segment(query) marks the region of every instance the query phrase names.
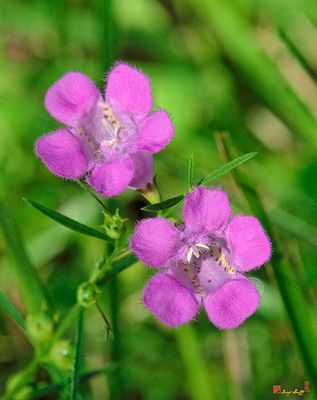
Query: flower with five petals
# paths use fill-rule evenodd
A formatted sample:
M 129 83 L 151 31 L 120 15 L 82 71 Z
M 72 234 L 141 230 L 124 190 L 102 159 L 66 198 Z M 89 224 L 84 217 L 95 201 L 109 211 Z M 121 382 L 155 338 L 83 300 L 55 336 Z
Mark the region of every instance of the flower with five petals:
M 183 212 L 184 224 L 176 226 L 169 221 L 160 217 L 141 220 L 136 227 L 130 242 L 131 249 L 141 261 L 150 266 L 162 270 L 148 281 L 143 294 L 144 305 L 162 322 L 172 328 L 186 323 L 195 317 L 200 306 L 204 307 L 211 322 L 220 329 L 228 329 L 237 327 L 253 314 L 259 305 L 260 297 L 256 287 L 243 273 L 259 267 L 268 261 L 271 255 L 271 243 L 259 221 L 254 216 L 231 215 L 231 207 L 226 193 L 217 188 L 213 189 L 198 187 L 186 196 Z
M 104 95 L 101 94 L 93 82 L 86 76 L 79 72 L 68 72 L 48 89 L 45 99 L 45 107 L 54 118 L 67 126 L 41 137 L 37 141 L 35 147 L 36 154 L 41 158 L 51 172 L 66 179 L 76 179 L 85 176 L 87 181 L 97 192 L 106 197 L 115 196 L 128 187 L 138 189 L 144 188 L 153 178 L 153 154 L 163 149 L 172 139 L 174 128 L 168 114 L 162 109 L 151 113 L 152 105 L 151 87 L 148 78 L 140 71 L 124 63 L 119 63 L 109 73 Z

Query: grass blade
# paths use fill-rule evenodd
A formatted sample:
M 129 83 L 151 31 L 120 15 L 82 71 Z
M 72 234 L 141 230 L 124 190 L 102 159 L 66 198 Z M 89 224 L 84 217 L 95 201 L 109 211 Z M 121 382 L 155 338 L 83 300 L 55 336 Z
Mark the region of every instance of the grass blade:
M 53 220 L 66 227 L 76 232 L 97 238 L 103 240 L 108 240 L 108 237 L 102 232 L 83 224 L 76 221 L 66 216 L 44 206 L 32 200 L 24 199 L 27 203 L 39 211 Z
M 199 184 L 203 185 L 207 185 L 209 184 L 216 179 L 234 169 L 249 160 L 253 158 L 257 153 L 258 152 L 250 152 L 252 153 L 247 153 L 223 165 L 201 180 Z
M 181 195 L 179 196 L 162 201 L 162 202 L 149 205 L 142 208 L 141 210 L 151 212 L 165 210 L 170 208 L 182 201 L 184 197 L 184 195 Z
M 270 108 L 277 115 L 300 137 L 308 142 L 315 151 L 317 147 L 317 121 L 306 105 L 300 98 L 288 83 L 275 64 L 262 50 L 255 37 L 256 35 L 249 25 L 245 17 L 239 10 L 235 2 L 230 1 L 212 0 L 188 0 L 195 12 L 199 12 L 199 16 L 205 21 L 208 33 L 210 29 L 214 32 L 227 55 L 238 67 L 252 89 Z
M 22 330 L 25 331 L 25 322 L 22 316 L 18 310 L 16 308 L 8 297 L 2 292 L 0 292 L 0 308 L 10 317 L 11 317 Z
M 111 269 L 107 270 L 105 274 L 99 279 L 95 283 L 100 286 L 104 284 L 119 273 L 136 263 L 137 259 L 134 255 L 130 254 L 124 258 L 114 263 Z
M 88 381 L 96 376 L 100 374 L 110 374 L 114 372 L 119 367 L 115 364 L 111 363 L 110 365 L 104 368 L 97 369 L 86 373 L 82 374 L 79 379 L 79 382 L 83 382 Z M 36 390 L 32 393 L 32 399 L 42 398 L 45 394 L 47 396 L 53 394 L 57 392 L 63 388 L 63 383 L 58 383 L 60 384 L 55 384 L 40 388 Z
M 289 50 L 309 75 L 312 79 L 316 81 L 317 77 L 317 75 L 315 69 L 311 66 L 298 47 L 287 34 L 285 30 L 281 27 L 278 28 L 278 33 L 280 37 Z
M 193 185 L 194 171 L 194 156 L 192 153 L 189 160 L 188 169 L 188 186 L 189 190 L 191 190 Z
M 293 215 L 281 209 L 276 208 L 271 210 L 268 214 L 271 223 L 281 228 L 285 231 L 294 235 L 298 238 L 307 242 L 312 246 L 317 247 L 317 229 L 313 226 Z
M 37 313 L 39 309 L 44 308 L 48 305 L 48 300 L 46 293 L 35 269 L 30 262 L 25 250 L 19 230 L 13 218 L 5 204 L 0 200 L 0 226 L 2 230 L 8 254 L 12 260 L 11 265 L 13 271 L 20 291 L 28 312 L 33 313 Z
M 194 400 L 207 400 L 215 398 L 213 387 L 215 387 L 216 383 L 212 381 L 212 377 L 209 372 L 207 364 L 202 351 L 201 345 L 192 326 L 184 326 L 175 331 L 175 338 L 176 338 L 179 350 L 187 375 L 188 385 L 191 397 L 190 398 Z
M 78 319 L 76 339 L 75 352 L 75 357 L 73 371 L 71 378 L 71 395 L 70 400 L 75 400 L 78 389 L 77 387 L 78 385 L 80 374 L 80 369 L 82 356 L 83 334 L 83 310 L 81 307 L 79 314 Z

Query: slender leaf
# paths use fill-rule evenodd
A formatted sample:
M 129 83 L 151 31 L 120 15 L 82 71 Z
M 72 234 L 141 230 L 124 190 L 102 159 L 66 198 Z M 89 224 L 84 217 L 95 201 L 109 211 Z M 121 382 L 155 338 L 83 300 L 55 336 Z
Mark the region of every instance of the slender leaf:
M 281 27 L 279 27 L 278 32 L 280 37 L 288 48 L 289 50 L 305 70 L 310 76 L 315 82 L 317 78 L 317 74 L 313 66 L 311 66 L 298 47 L 287 34 L 285 30 Z
M 11 264 L 12 269 L 24 302 L 29 313 L 36 313 L 41 308 L 48 306 L 48 299 L 44 288 L 35 269 L 31 263 L 26 253 L 22 239 L 18 228 L 9 210 L 4 202 L 0 201 L 0 225 L 6 245 L 6 250 L 12 261 Z
M 78 318 L 77 331 L 76 340 L 75 357 L 73 370 L 71 378 L 71 395 L 70 400 L 74 400 L 76 399 L 77 389 L 78 384 L 80 375 L 80 369 L 82 356 L 83 334 L 83 309 L 81 308 Z
M 62 225 L 74 231 L 90 236 L 107 241 L 108 237 L 102 232 L 90 227 L 76 221 L 55 211 L 44 206 L 32 200 L 24 199 L 27 203 L 41 212 L 45 215 Z
M 135 256 L 131 254 L 114 263 L 111 269 L 107 270 L 102 278 L 98 279 L 96 283 L 98 285 L 102 285 L 115 276 L 132 265 L 137 261 Z
M 253 158 L 257 153 L 258 152 L 250 152 L 252 153 L 247 153 L 223 165 L 201 180 L 199 184 L 203 185 L 207 185 L 209 184 L 216 179 L 225 174 L 229 172 L 247 161 Z
M 188 169 L 188 187 L 190 191 L 193 185 L 194 169 L 194 156 L 192 153 L 189 160 Z
M 162 201 L 162 202 L 149 205 L 142 208 L 143 211 L 147 211 L 150 212 L 164 210 L 168 209 L 179 203 L 179 202 L 183 200 L 184 196 L 185 195 L 181 195 L 179 196 Z
M 87 381 L 96 376 L 100 374 L 110 374 L 114 372 L 118 367 L 118 365 L 111 363 L 109 366 L 91 371 L 81 375 L 79 379 L 79 382 L 83 382 Z M 32 399 L 41 398 L 45 395 L 49 395 L 55 393 L 63 388 L 64 383 L 58 383 L 60 384 L 55 384 L 40 388 L 36 390 L 32 393 Z
M 313 226 L 309 224 L 305 221 L 281 209 L 274 208 L 268 213 L 268 217 L 272 223 L 278 226 L 284 230 L 301 239 L 305 241 L 311 245 L 317 248 L 317 229 Z
M 264 53 L 257 41 L 256 36 L 246 17 L 241 12 L 235 1 L 210 0 L 186 0 L 193 5 L 192 9 L 199 13 L 200 17 L 205 21 L 205 29 L 209 32 L 211 28 L 219 42 L 232 62 L 236 65 L 247 80 L 248 84 L 257 95 L 262 98 L 272 112 L 276 114 L 300 137 L 309 143 L 311 149 L 317 149 L 317 121 L 306 105 L 300 98 L 286 80 L 279 70 L 277 65 Z M 281 2 L 270 2 L 270 4 Z
M 11 317 L 22 330 L 25 331 L 25 322 L 22 316 L 18 310 L 16 308 L 8 297 L 2 292 L 0 292 L 0 307 L 7 315 Z
M 204 356 L 202 348 L 196 333 L 192 326 L 184 326 L 174 332 L 176 341 L 178 345 L 179 351 L 186 373 L 186 380 L 188 384 L 188 389 L 190 394 L 190 398 L 194 400 L 207 400 L 217 398 L 214 394 L 214 389 L 217 385 L 209 371 L 207 362 Z

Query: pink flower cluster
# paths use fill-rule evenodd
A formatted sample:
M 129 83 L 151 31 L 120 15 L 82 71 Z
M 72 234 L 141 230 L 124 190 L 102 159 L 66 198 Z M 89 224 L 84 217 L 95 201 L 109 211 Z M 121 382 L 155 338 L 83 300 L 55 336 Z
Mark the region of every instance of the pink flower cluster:
M 211 322 L 220 329 L 236 328 L 253 314 L 259 305 L 260 297 L 256 286 L 243 274 L 268 262 L 271 255 L 271 243 L 259 221 L 253 216 L 232 215 L 227 194 L 218 188 L 197 187 L 186 196 L 183 214 L 184 224 L 176 225 L 162 218 L 143 219 L 138 223 L 130 240 L 130 248 L 142 262 L 161 271 L 151 278 L 144 290 L 143 299 L 144 305 L 161 321 L 169 327 L 177 327 L 195 318 L 200 307 L 204 307 Z M 152 98 L 149 80 L 141 71 L 119 62 L 109 73 L 104 95 L 100 93 L 96 86 L 88 77 L 78 72 L 67 73 L 50 87 L 45 98 L 45 107 L 51 115 L 66 126 L 38 139 L 35 146 L 37 155 L 41 158 L 51 172 L 66 179 L 84 178 L 97 192 L 106 197 L 118 195 L 127 188 L 142 189 L 153 180 L 153 154 L 163 149 L 172 140 L 174 128 L 168 114 L 163 110 L 152 112 Z

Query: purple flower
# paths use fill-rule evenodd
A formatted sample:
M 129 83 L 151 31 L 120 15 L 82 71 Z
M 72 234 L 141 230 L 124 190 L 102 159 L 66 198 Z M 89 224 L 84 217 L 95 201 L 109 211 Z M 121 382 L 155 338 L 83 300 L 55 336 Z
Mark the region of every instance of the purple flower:
M 130 241 L 131 248 L 141 261 L 155 268 L 161 268 L 162 272 L 156 274 L 148 282 L 143 294 L 143 301 L 146 307 L 160 320 L 168 326 L 175 327 L 183 324 L 193 319 L 197 313 L 200 305 L 203 305 L 211 322 L 220 329 L 227 329 L 237 327 L 253 314 L 259 305 L 260 297 L 256 287 L 243 273 L 263 265 L 271 257 L 271 243 L 259 221 L 253 216 L 231 215 L 231 207 L 226 193 L 217 188 L 212 190 L 202 187 L 198 187 L 186 196 L 183 212 L 184 224 L 177 226 L 160 217 L 140 220 Z
M 45 107 L 54 118 L 67 126 L 38 139 L 35 146 L 37 155 L 41 158 L 51 172 L 66 179 L 76 179 L 87 174 L 87 182 L 100 194 L 107 197 L 117 195 L 127 187 L 143 189 L 153 178 L 153 154 L 163 149 L 172 139 L 174 128 L 168 115 L 163 109 L 150 114 L 152 106 L 152 100 L 150 83 L 147 77 L 141 72 L 123 63 L 119 63 L 110 72 L 108 78 L 104 96 L 102 96 L 93 82 L 86 76 L 79 72 L 71 72 L 67 73 L 51 86 L 47 92 L 45 99 Z

